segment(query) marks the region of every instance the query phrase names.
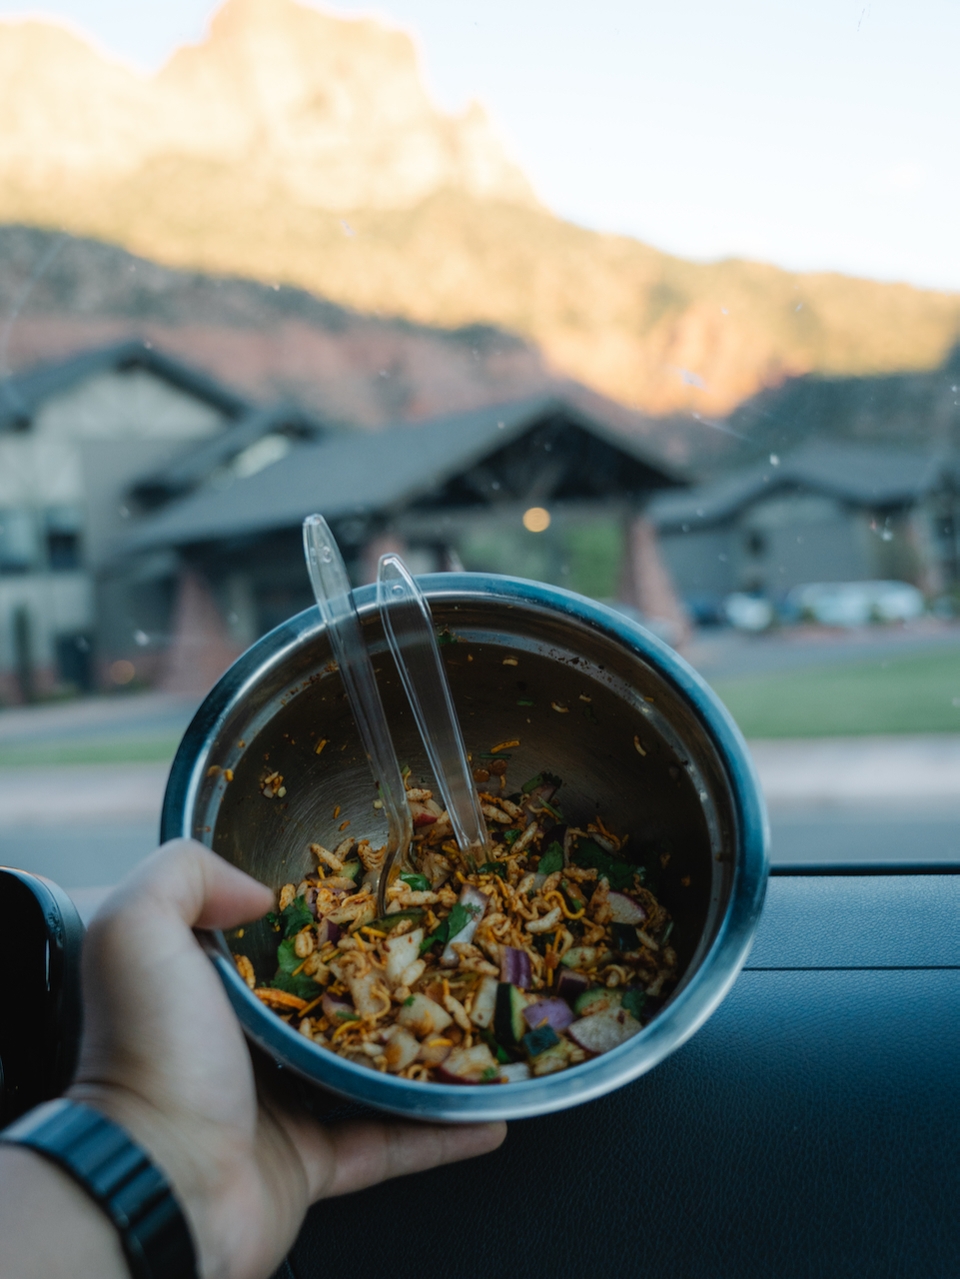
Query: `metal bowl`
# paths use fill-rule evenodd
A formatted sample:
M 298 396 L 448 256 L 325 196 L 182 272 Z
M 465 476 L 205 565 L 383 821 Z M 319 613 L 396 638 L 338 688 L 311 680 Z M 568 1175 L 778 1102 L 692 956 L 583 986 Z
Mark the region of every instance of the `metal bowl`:
M 277 935 L 265 922 L 245 926 L 243 936 L 214 934 L 210 951 L 247 1036 L 292 1071 L 350 1099 L 409 1117 L 462 1122 L 543 1114 L 594 1099 L 645 1073 L 692 1035 L 722 1000 L 746 958 L 761 909 L 767 876 L 767 822 L 757 780 L 741 735 L 711 690 L 675 652 L 620 614 L 569 592 L 518 579 L 472 574 L 442 574 L 419 579 L 447 641 L 442 650 L 469 751 L 478 753 L 506 740 L 520 739 L 507 768 L 510 789 L 545 768 L 563 778 L 562 802 L 566 818 L 583 823 L 598 812 L 613 829 L 629 833 L 633 857 L 647 865 L 655 891 L 676 920 L 674 939 L 683 975 L 667 1002 L 643 1031 L 613 1051 L 557 1074 L 510 1085 L 462 1086 L 404 1080 L 353 1064 L 308 1041 L 268 1010 L 240 979 L 229 954 L 247 953 L 261 979 L 274 972 Z M 205 700 L 186 733 L 172 767 L 163 807 L 162 838 L 194 837 L 275 890 L 314 868 L 309 842 L 336 843 L 343 821 L 359 836 L 385 835 L 385 822 L 373 806 L 374 787 L 318 612 L 311 608 L 264 636 L 230 668 Z M 399 756 L 420 777 L 429 778 L 428 764 L 381 630 L 372 587 L 355 594 Z M 270 772 L 280 772 L 286 793 L 270 799 L 261 787 Z

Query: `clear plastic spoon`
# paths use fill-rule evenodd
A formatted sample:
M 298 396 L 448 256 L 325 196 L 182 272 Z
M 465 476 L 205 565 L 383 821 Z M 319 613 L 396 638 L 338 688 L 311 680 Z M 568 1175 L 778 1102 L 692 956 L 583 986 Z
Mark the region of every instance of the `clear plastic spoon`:
M 390 553 L 379 560 L 377 598 L 384 629 L 461 851 L 482 850 L 488 845 L 488 835 L 476 791 L 427 600 L 399 556 Z
M 401 772 L 387 724 L 372 665 L 363 637 L 343 559 L 329 526 L 321 515 L 311 515 L 303 521 L 304 552 L 311 583 L 370 766 L 382 800 L 388 824 L 388 843 L 378 882 L 378 911 L 384 913 L 390 868 L 396 862 L 403 865 L 408 855 L 412 837 L 412 821 Z

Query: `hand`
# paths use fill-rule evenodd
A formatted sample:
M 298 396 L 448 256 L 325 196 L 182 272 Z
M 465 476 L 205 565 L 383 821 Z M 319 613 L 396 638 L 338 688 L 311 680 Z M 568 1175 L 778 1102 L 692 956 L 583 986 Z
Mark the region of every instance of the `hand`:
M 228 928 L 261 916 L 274 904 L 267 889 L 197 843 L 179 839 L 163 846 L 122 883 L 98 912 L 85 939 L 83 962 L 84 1035 L 78 1076 L 68 1095 L 94 1106 L 124 1126 L 166 1173 L 191 1224 L 204 1279 L 264 1279 L 277 1267 L 295 1237 L 308 1205 L 319 1198 L 350 1192 L 389 1178 L 494 1150 L 504 1140 L 506 1125 L 435 1126 L 397 1121 L 372 1121 L 325 1127 L 257 1084 L 249 1050 L 214 969 L 190 929 Z

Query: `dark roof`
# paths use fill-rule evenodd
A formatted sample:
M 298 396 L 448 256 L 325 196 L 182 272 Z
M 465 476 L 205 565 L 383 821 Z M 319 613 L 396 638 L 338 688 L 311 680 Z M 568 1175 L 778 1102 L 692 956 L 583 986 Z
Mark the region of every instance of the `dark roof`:
M 909 505 L 941 485 L 946 477 L 957 473 L 956 463 L 944 455 L 865 445 L 813 442 L 774 463 L 769 460 L 680 493 L 658 495 L 651 504 L 650 515 L 662 531 L 685 524 L 708 525 L 728 521 L 761 496 L 782 488 L 802 489 L 832 496 L 850 505 L 878 509 Z
M 155 506 L 191 492 L 224 468 L 243 451 L 267 435 L 284 435 L 296 440 L 317 440 L 327 433 L 327 427 L 295 406 L 281 404 L 250 410 L 231 425 L 230 429 L 204 440 L 156 471 L 140 478 L 131 489 L 131 496 L 146 505 Z
M 0 430 L 23 429 L 29 426 L 37 409 L 47 399 L 96 374 L 108 371 L 146 370 L 218 409 L 229 417 L 237 417 L 251 407 L 246 400 L 203 373 L 162 354 L 144 341 L 129 340 L 91 350 L 61 361 L 44 364 L 22 373 L 0 380 Z
M 550 473 L 559 481 L 559 471 L 552 465 L 550 432 L 564 431 L 585 454 L 578 467 L 583 483 L 602 470 L 603 487 L 595 495 L 639 493 L 683 483 L 682 477 L 640 445 L 562 399 L 541 397 L 434 419 L 419 426 L 404 423 L 376 432 L 331 433 L 318 443 L 301 445 L 272 465 L 226 489 L 203 489 L 142 520 L 123 547 L 130 551 L 163 545 L 188 545 L 299 525 L 305 516 L 318 510 L 331 522 L 352 515 L 389 515 L 413 507 L 462 507 L 494 500 L 501 494 L 480 492 L 482 469 L 498 458 L 501 466 L 535 438 L 545 453 L 528 469 L 535 485 L 512 499 L 537 501 L 536 479 Z M 542 497 L 563 498 L 565 492 L 555 486 Z M 491 479 L 490 489 L 500 489 L 500 481 Z

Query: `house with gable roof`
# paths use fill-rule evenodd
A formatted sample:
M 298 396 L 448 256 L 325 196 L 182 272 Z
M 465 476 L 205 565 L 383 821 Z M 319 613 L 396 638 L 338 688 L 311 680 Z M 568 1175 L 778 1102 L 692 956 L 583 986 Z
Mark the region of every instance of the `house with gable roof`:
M 169 624 L 175 643 L 199 654 L 216 605 L 225 624 L 221 635 L 207 635 L 212 668 L 276 624 L 313 602 L 302 556 L 301 525 L 306 514 L 321 512 L 334 529 L 355 583 L 372 580 L 380 552 L 400 548 L 416 573 L 460 567 L 465 534 L 486 529 L 501 547 L 513 532 L 535 543 L 527 528 L 566 521 L 605 521 L 622 542 L 623 582 L 613 583 L 616 594 L 648 612 L 666 615 L 672 606 L 668 585 L 655 564 L 655 546 L 640 513 L 653 492 L 686 482 L 669 465 L 635 439 L 562 396 L 547 395 L 414 423 L 402 422 L 378 431 L 331 431 L 316 440 L 301 440 L 252 473 L 212 463 L 217 445 L 204 443 L 134 485 L 134 492 L 183 493 L 137 520 L 103 577 L 104 589 L 122 594 L 125 582 L 145 576 L 144 563 L 159 565 L 154 600 L 170 596 L 164 557 L 175 554 L 181 567 L 179 593 Z M 118 629 L 103 639 L 111 653 L 130 652 L 130 638 Z M 171 662 L 179 671 L 198 670 L 197 685 L 211 679 L 210 669 L 173 656 Z M 114 607 L 110 615 L 146 629 L 134 606 Z M 470 564 L 524 574 L 522 564 Z
M 951 453 L 918 451 L 886 446 L 814 440 L 789 454 L 738 470 L 713 482 L 655 497 L 650 510 L 664 561 L 682 598 L 695 616 L 715 616 L 722 600 L 735 590 L 758 594 L 778 602 L 792 587 L 808 583 L 898 579 L 918 586 L 931 596 L 960 584 L 960 467 Z
M 278 445 L 262 442 L 271 424 L 241 396 L 206 375 L 137 341 L 124 341 L 0 379 L 0 702 L 29 700 L 59 684 L 84 690 L 98 681 L 92 658 L 97 623 L 96 574 L 142 504 L 150 504 L 150 495 L 131 492 L 137 478 L 171 467 L 180 493 L 190 487 L 190 475 L 176 476 L 176 458 L 195 449 L 205 449 L 218 465 L 240 467 L 255 470 L 259 453 L 275 457 Z M 319 426 L 291 413 L 283 429 L 314 436 Z

